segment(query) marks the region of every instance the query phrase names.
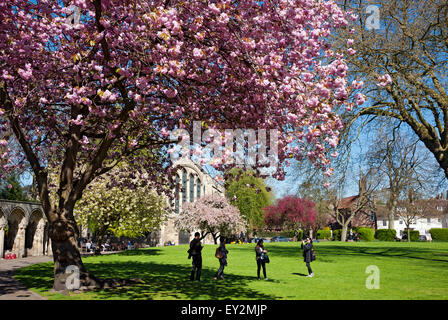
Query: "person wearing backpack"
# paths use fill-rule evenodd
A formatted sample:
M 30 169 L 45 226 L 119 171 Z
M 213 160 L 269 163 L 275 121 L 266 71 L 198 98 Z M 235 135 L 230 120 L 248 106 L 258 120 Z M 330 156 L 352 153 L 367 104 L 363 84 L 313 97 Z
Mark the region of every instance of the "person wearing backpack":
M 223 281 L 224 280 L 223 271 L 224 271 L 224 267 L 227 266 L 227 257 L 228 251 L 225 246 L 225 244 L 226 238 L 222 236 L 220 238 L 220 244 L 215 253 L 215 257 L 219 259 L 220 266 L 216 274 L 215 275 L 214 280 L 216 280 L 220 277 Z
M 312 277 L 315 275 L 314 274 L 311 268 L 310 263 L 315 260 L 315 254 L 313 250 L 313 246 L 311 238 L 307 237 L 302 241 L 301 248 L 303 249 L 303 253 L 304 261 L 306 264 L 309 273 L 308 277 Z
M 262 239 L 259 239 L 256 246 L 255 247 L 256 258 L 257 266 L 257 277 L 259 281 L 261 279 L 260 274 L 261 266 L 263 269 L 264 280 L 268 280 L 266 273 L 266 263 L 267 261 L 266 256 L 267 250 L 265 250 Z

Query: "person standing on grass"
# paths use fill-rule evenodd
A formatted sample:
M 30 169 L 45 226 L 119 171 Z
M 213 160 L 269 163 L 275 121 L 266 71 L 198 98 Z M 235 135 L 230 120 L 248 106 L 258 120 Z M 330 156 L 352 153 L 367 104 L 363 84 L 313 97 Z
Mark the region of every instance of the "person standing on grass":
M 201 252 L 203 247 L 201 246 L 200 237 L 200 233 L 196 231 L 194 238 L 190 243 L 190 249 L 188 250 L 189 256 L 188 255 L 189 260 L 192 256 L 192 268 L 190 278 L 191 281 L 200 281 L 200 277 L 202 268 L 202 257 Z M 196 274 L 196 279 L 195 277 Z
M 312 277 L 314 276 L 314 272 L 313 274 L 310 264 L 314 259 L 313 258 L 312 250 L 313 246 L 311 238 L 307 237 L 303 240 L 302 239 L 301 248 L 303 249 L 303 253 L 304 261 L 306 264 L 308 271 L 309 274 L 308 277 Z
M 226 238 L 221 236 L 220 239 L 220 244 L 217 251 L 218 252 L 220 253 L 220 257 L 219 260 L 220 266 L 214 278 L 214 280 L 218 280 L 216 279 L 220 278 L 223 280 L 224 280 L 223 271 L 224 271 L 224 267 L 227 266 L 227 257 L 228 251 L 225 246 L 225 244 Z
M 257 266 L 257 277 L 259 281 L 260 279 L 260 272 L 261 266 L 263 269 L 264 280 L 268 280 L 266 273 L 266 263 L 263 258 L 263 255 L 267 253 L 267 250 L 265 250 L 262 239 L 259 239 L 256 246 L 255 247 L 256 258 Z

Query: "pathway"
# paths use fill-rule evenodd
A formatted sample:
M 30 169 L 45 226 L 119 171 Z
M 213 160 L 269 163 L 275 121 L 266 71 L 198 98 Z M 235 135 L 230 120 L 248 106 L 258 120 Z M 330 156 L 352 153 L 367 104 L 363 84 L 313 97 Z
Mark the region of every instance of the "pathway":
M 37 256 L 33 257 L 29 257 L 11 260 L 0 259 L 0 300 L 45 300 L 47 299 L 29 290 L 22 284 L 13 277 L 14 270 L 20 268 L 30 265 L 51 261 L 53 260 L 53 256 Z M 94 253 L 81 253 L 82 257 L 92 256 Z M 123 251 L 115 251 L 111 252 L 104 252 L 101 254 L 110 254 L 119 253 Z
M 29 290 L 22 284 L 13 277 L 13 270 L 24 267 L 33 264 L 41 263 L 53 260 L 52 256 L 37 256 L 35 257 L 29 257 L 11 260 L 0 260 L 0 300 L 46 300 L 45 298 Z

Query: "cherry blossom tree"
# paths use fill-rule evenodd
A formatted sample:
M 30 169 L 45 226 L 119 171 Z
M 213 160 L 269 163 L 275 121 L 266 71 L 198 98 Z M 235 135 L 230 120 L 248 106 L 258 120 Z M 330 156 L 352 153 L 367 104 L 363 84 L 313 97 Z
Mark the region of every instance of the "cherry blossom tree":
M 244 219 L 240 215 L 238 208 L 230 204 L 228 199 L 219 195 L 213 194 L 204 196 L 193 202 L 188 202 L 183 205 L 182 210 L 178 217 L 176 217 L 175 224 L 176 228 L 191 232 L 200 230 L 202 239 L 209 234 L 211 234 L 216 245 L 219 236 L 224 235 L 228 235 L 245 230 L 246 227 Z
M 352 108 L 354 104 L 346 100 L 353 88 L 346 80 L 347 70 L 343 52 L 333 51 L 327 39 L 331 31 L 347 25 L 346 15 L 335 1 L 311 0 L 234 1 L 120 0 L 13 0 L 0 2 L 0 121 L 1 175 L 16 167 L 27 163 L 35 176 L 40 200 L 49 223 L 49 230 L 54 256 L 55 290 L 65 290 L 66 269 L 70 264 L 79 267 L 81 285 L 101 285 L 101 281 L 90 273 L 83 265 L 76 241 L 79 231 L 73 213 L 75 205 L 89 184 L 124 161 L 134 164 L 134 173 L 145 167 L 159 194 L 171 187 L 165 180 L 170 179 L 165 146 L 174 142 L 169 133 L 176 128 L 191 130 L 191 121 L 200 120 L 204 127 L 220 129 L 232 128 L 279 129 L 278 159 L 280 163 L 290 156 L 300 160 L 307 156 L 318 168 L 330 172 L 327 156 L 336 145 L 343 124 L 336 112 L 340 107 Z M 60 179 L 56 186 L 50 186 L 48 179 L 48 166 L 59 168 Z M 58 197 L 54 202 L 49 197 L 53 187 Z M 278 166 L 277 178 L 283 178 L 282 166 Z M 73 5 L 81 15 L 73 17 Z M 290 141 L 297 141 L 294 148 L 289 147 Z
M 311 230 L 316 221 L 317 212 L 316 211 L 314 202 L 309 199 L 304 199 L 294 196 L 287 196 L 277 201 L 275 205 L 268 206 L 264 209 L 265 213 L 265 223 L 269 226 L 295 231 L 295 237 L 297 237 L 298 231 L 300 229 L 312 231 Z

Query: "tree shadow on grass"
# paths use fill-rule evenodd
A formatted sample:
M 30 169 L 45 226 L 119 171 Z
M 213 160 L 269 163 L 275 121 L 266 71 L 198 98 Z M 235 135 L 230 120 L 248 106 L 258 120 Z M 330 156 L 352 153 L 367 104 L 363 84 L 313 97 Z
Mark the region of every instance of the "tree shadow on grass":
M 202 270 L 201 278 L 202 282 L 189 281 L 191 266 L 185 265 L 169 264 L 159 264 L 151 262 L 114 262 L 112 263 L 107 263 L 110 274 L 105 273 L 103 270 L 95 270 L 92 266 L 91 271 L 106 278 L 111 276 L 121 278 L 138 278 L 142 279 L 144 283 L 133 286 L 109 290 L 100 290 L 96 294 L 99 298 L 114 295 L 131 299 L 154 299 L 153 297 L 157 295 L 156 299 L 210 299 L 214 300 L 235 298 L 240 299 L 260 299 L 265 300 L 276 299 L 276 296 L 267 295 L 248 288 L 248 281 L 257 281 L 255 277 L 226 274 L 224 280 L 215 281 L 213 278 L 216 271 L 206 268 Z
M 247 286 L 250 281 L 257 281 L 256 277 L 225 274 L 225 280 L 213 281 L 215 271 L 207 268 L 203 269 L 201 277 L 202 282 L 189 281 L 191 266 L 174 264 L 161 264 L 150 262 L 136 262 L 136 261 L 93 263 L 86 261 L 85 265 L 89 271 L 103 279 L 115 278 L 124 279 L 133 279 L 138 278 L 143 281 L 139 284 L 111 289 L 94 291 L 95 299 L 129 299 L 133 300 L 142 299 L 150 300 L 157 299 L 184 299 L 191 300 L 195 299 L 206 300 L 239 299 L 245 300 L 249 299 L 268 300 L 278 299 L 279 297 L 252 290 Z M 36 288 L 42 291 L 50 291 L 53 284 L 53 272 L 52 265 L 45 264 L 43 265 L 35 265 L 17 271 L 16 278 L 28 287 Z
M 391 257 L 391 258 L 398 257 L 434 262 L 441 262 L 448 263 L 448 257 L 442 251 L 447 251 L 442 249 L 420 248 L 416 247 L 390 246 L 385 242 L 383 246 L 353 245 L 349 244 L 345 245 L 339 243 L 334 245 L 328 244 L 324 246 L 315 245 L 314 248 L 317 257 L 316 261 L 325 262 L 333 262 L 329 257 L 336 256 L 364 256 Z M 271 248 L 271 252 L 279 256 L 289 257 L 294 256 L 301 257 L 302 253 L 299 245 L 298 248 L 294 246 L 291 247 L 279 246 Z
M 150 249 L 138 249 L 126 250 L 122 252 L 117 253 L 114 255 L 121 256 L 136 256 L 149 255 L 147 256 L 156 255 L 160 255 L 161 250 L 160 249 L 156 249 L 152 248 Z
M 412 259 L 429 261 L 434 262 L 441 262 L 448 263 L 448 259 L 440 259 L 434 258 L 436 251 L 435 249 L 426 249 L 412 247 L 408 248 L 404 247 L 389 247 L 386 245 L 381 247 L 355 246 L 330 246 L 319 248 L 319 251 L 324 254 L 328 254 L 336 252 L 336 254 L 351 255 L 364 255 L 368 256 L 391 257 L 400 257 Z
M 52 289 L 54 280 L 54 266 L 53 262 L 46 262 L 48 263 L 37 264 L 14 270 L 14 278 L 23 284 L 28 288 L 34 288 L 40 291 L 48 291 Z

